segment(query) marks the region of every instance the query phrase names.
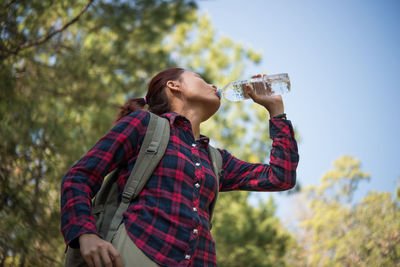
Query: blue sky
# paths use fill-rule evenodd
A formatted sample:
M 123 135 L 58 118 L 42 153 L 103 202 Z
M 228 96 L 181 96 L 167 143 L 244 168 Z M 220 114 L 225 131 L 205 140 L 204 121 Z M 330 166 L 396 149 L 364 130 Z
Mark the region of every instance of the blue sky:
M 371 174 L 371 180 L 367 183 L 361 183 L 355 197 L 360 200 L 370 190 L 394 192 L 397 182 L 400 177 L 400 144 L 399 140 L 400 90 L 400 1 L 342 0 L 313 1 L 309 0 L 251 0 L 247 1 L 233 0 L 199 1 L 200 13 L 208 13 L 219 37 L 223 35 L 263 53 L 263 60 L 260 65 L 248 67 L 245 78 L 255 73 L 266 72 L 270 74 L 288 72 L 292 83 L 292 92 L 284 96 L 285 110 L 301 137 L 299 145 L 300 159 L 298 170 L 298 180 L 304 185 L 317 185 L 324 173 L 332 168 L 333 161 L 342 155 L 351 155 L 360 160 L 362 164 L 362 170 Z M 281 217 L 290 212 L 292 198 L 273 193 L 278 205 L 277 215 Z

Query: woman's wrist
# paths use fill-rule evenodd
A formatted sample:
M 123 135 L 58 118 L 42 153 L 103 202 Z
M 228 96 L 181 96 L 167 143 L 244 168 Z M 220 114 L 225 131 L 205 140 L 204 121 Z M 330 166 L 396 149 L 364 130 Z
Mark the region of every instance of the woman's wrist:
M 287 119 L 286 113 L 282 113 L 278 114 L 270 117 L 274 118 L 287 120 L 285 119 Z
M 273 118 L 275 116 L 282 114 L 284 114 L 284 109 L 282 108 L 280 108 L 275 110 L 269 109 L 267 109 L 271 118 Z
M 268 111 L 271 118 L 277 115 L 284 113 L 284 107 L 282 99 L 280 95 L 278 95 L 270 98 L 268 103 L 266 103 L 263 105 Z M 273 98 L 274 97 L 276 98 Z

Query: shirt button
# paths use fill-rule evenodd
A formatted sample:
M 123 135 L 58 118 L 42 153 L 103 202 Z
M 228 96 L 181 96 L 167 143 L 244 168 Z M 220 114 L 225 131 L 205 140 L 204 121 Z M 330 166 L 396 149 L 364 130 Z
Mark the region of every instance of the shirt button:
M 190 260 L 191 256 L 187 254 L 186 253 L 185 258 L 186 260 Z
M 197 208 L 195 207 L 193 207 L 193 211 L 196 212 L 197 212 Z
M 200 163 L 198 162 L 195 163 L 196 166 L 200 166 Z
M 199 188 L 200 186 L 199 182 L 198 184 L 197 182 L 195 185 L 196 188 Z
M 196 234 L 198 234 L 198 229 L 193 229 L 193 233 Z

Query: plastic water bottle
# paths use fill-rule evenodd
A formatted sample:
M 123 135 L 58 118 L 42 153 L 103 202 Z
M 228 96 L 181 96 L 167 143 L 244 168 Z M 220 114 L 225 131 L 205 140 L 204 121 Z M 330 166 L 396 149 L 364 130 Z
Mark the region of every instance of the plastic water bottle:
M 254 78 L 247 80 L 240 80 L 234 81 L 229 83 L 221 89 L 218 90 L 218 94 L 222 97 L 231 101 L 240 101 L 245 100 L 251 98 L 242 92 L 247 84 L 252 86 L 256 94 L 261 94 L 270 96 L 275 95 L 280 95 L 285 93 L 290 92 L 290 82 L 289 77 L 287 73 L 283 73 L 281 74 L 267 75 L 262 77 Z

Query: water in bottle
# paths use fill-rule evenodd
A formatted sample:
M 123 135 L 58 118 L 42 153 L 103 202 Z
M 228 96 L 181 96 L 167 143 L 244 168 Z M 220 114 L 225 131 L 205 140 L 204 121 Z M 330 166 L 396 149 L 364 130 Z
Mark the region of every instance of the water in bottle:
M 290 82 L 289 77 L 287 73 L 281 74 L 267 75 L 260 77 L 254 78 L 247 80 L 240 80 L 231 82 L 221 89 L 217 90 L 220 96 L 231 101 L 240 101 L 251 98 L 245 95 L 244 92 L 245 87 L 247 84 L 252 86 L 256 94 L 260 94 L 272 96 L 273 95 L 280 95 L 286 93 L 290 91 Z

